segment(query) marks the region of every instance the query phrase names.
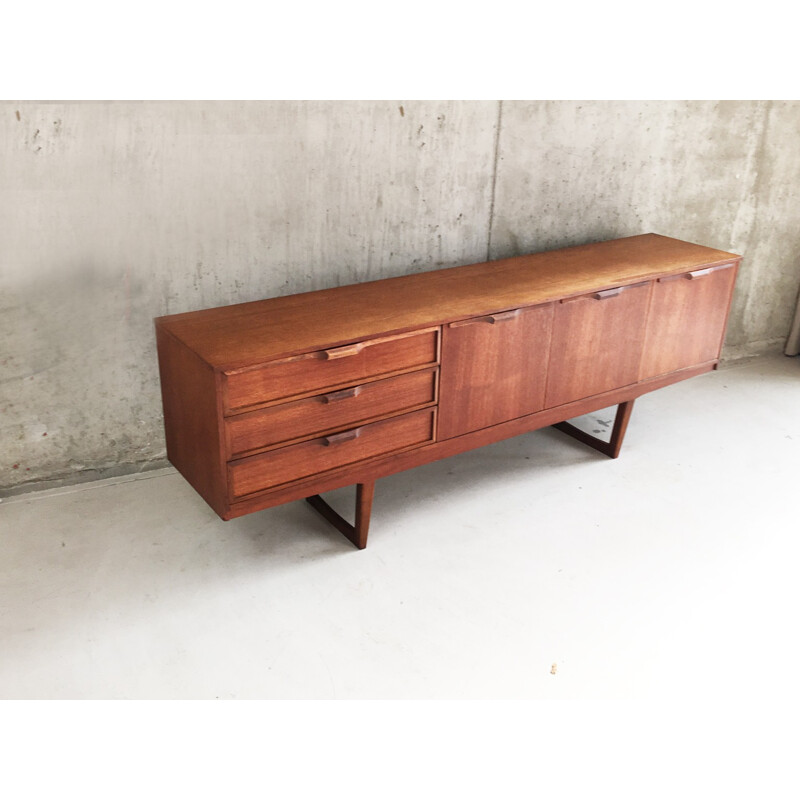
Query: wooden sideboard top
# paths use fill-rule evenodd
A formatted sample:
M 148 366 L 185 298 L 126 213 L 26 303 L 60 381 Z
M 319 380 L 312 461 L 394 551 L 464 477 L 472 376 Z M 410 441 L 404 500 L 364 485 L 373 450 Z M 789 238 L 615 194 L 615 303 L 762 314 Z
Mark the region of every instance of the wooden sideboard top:
M 236 369 L 284 356 L 372 337 L 544 302 L 606 288 L 635 283 L 658 275 L 686 272 L 697 267 L 739 259 L 738 255 L 651 233 L 604 242 L 373 281 L 334 288 L 160 317 L 155 320 L 156 325 L 182 341 L 215 369 Z

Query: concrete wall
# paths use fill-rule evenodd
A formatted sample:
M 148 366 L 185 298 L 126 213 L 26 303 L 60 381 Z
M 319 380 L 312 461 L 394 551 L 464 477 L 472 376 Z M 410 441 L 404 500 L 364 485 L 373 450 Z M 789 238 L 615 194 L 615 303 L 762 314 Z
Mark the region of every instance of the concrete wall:
M 800 280 L 800 102 L 548 102 L 503 104 L 492 235 L 492 257 L 651 231 L 746 255 L 737 282 L 725 348 L 726 357 L 755 354 L 779 347 L 788 334 Z
M 788 331 L 800 277 L 800 229 L 796 217 L 800 156 L 795 140 L 800 126 L 800 102 L 388 102 L 0 103 L 0 486 L 7 493 L 48 481 L 78 480 L 163 465 L 165 456 L 152 319 L 158 315 L 650 231 L 745 253 L 725 349 L 730 356 L 774 349 Z

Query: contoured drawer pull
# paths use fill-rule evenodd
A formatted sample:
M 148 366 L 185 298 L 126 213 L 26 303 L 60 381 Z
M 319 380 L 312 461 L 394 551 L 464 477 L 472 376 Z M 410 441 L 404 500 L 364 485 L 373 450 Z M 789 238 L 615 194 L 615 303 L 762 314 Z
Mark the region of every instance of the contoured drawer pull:
M 661 283 L 684 279 L 692 280 L 700 278 L 721 270 L 728 269 L 734 266 L 731 262 L 725 264 L 702 268 L 685 273 L 674 275 L 665 276 L 658 278 L 658 282 Z
M 690 272 L 685 276 L 690 280 L 699 278 L 703 276 L 707 275 L 715 271 L 715 268 L 711 267 Z
M 328 436 L 322 438 L 322 441 L 325 446 L 329 446 L 357 439 L 360 433 L 360 428 L 350 430 Z
M 359 354 L 366 345 L 362 342 L 340 347 L 322 351 L 326 360 L 332 360 L 351 356 Z
M 563 298 L 558 302 L 565 304 L 581 300 L 601 300 L 618 296 L 626 291 L 644 287 L 648 285 L 649 281 L 615 287 L 586 294 Z
M 515 309 L 510 311 L 500 312 L 484 316 L 467 319 L 449 323 L 448 328 L 454 328 L 483 323 L 494 324 L 514 319 L 519 316 L 521 309 Z
M 489 323 L 494 324 L 500 322 L 511 320 L 517 317 L 520 313 L 520 309 L 515 309 L 515 310 L 498 313 L 489 315 Z
M 320 396 L 323 403 L 327 404 L 350 398 L 353 398 L 359 395 L 361 391 L 362 386 L 357 386 Z
M 600 291 L 593 294 L 593 298 L 597 300 L 601 300 L 619 295 L 623 291 L 623 287 L 617 287 L 611 289 Z

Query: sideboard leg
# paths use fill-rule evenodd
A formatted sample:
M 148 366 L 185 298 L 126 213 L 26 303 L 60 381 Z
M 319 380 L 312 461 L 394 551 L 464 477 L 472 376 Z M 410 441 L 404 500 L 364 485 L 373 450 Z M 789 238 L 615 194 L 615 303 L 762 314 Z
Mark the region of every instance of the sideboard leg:
M 608 455 L 612 458 L 616 458 L 619 456 L 623 441 L 631 415 L 634 403 L 634 399 L 618 405 L 611 437 L 609 444 L 611 449 Z
M 356 539 L 354 542 L 359 549 L 365 549 L 367 542 L 367 538 L 370 522 L 375 483 L 374 481 L 364 484 L 357 484 L 355 529 Z
M 611 458 L 617 458 L 620 452 L 635 400 L 629 400 L 618 405 L 611 437 L 609 442 L 605 442 L 598 438 L 579 429 L 567 421 L 558 423 L 552 426 Z
M 374 481 L 357 485 L 356 496 L 355 525 L 351 525 L 328 504 L 319 494 L 306 498 L 307 502 L 325 519 L 335 527 L 360 550 L 366 548 L 374 490 Z

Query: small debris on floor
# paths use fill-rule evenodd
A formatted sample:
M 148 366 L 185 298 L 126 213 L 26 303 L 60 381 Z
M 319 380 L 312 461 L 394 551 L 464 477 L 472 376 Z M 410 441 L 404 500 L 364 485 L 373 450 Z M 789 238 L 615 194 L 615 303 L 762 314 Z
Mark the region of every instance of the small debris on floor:
M 551 667 L 550 674 L 555 675 L 557 672 L 557 663 L 553 663 Z

